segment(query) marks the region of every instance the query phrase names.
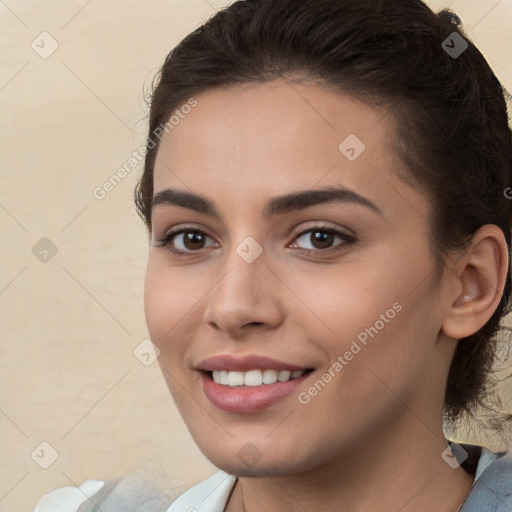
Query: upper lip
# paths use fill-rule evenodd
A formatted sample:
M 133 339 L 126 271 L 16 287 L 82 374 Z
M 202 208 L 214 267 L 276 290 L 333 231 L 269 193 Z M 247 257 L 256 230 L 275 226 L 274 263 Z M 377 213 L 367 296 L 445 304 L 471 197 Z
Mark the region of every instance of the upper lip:
M 247 371 L 257 369 L 263 370 L 267 369 L 295 371 L 310 369 L 309 368 L 295 365 L 282 361 L 264 356 L 254 355 L 248 355 L 241 357 L 236 357 L 226 354 L 214 356 L 203 360 L 196 366 L 196 369 L 206 371 L 220 370 L 229 371 Z

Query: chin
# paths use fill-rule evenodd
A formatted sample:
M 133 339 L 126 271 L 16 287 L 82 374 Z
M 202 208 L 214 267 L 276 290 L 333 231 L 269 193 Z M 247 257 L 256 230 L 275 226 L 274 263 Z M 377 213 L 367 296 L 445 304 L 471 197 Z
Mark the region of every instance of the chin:
M 212 445 L 205 446 L 197 444 L 201 451 L 213 465 L 229 474 L 241 477 L 276 477 L 297 474 L 313 469 L 319 462 L 311 460 L 313 457 L 306 454 L 297 453 L 297 449 L 291 450 L 284 448 L 280 451 L 276 446 L 268 446 L 259 450 L 254 443 L 247 441 L 239 447 L 237 442 L 222 446 L 218 444 L 212 449 Z
M 220 459 L 214 458 L 209 458 L 210 462 L 220 469 L 229 474 L 240 477 L 277 477 L 300 473 L 305 470 L 296 466 L 292 467 L 288 464 L 283 464 L 283 461 L 277 461 L 274 463 L 264 463 L 260 461 L 253 465 L 249 464 L 245 464 L 238 460 L 235 455 L 235 457 L 228 458 L 224 457 Z

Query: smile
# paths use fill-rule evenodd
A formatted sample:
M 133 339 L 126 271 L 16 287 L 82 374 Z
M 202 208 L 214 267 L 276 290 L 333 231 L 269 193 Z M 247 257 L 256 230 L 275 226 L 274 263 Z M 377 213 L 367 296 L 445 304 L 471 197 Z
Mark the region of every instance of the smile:
M 244 372 L 240 371 L 214 370 L 212 373 L 212 377 L 215 383 L 225 386 L 233 387 L 236 386 L 252 386 L 250 387 L 272 384 L 279 382 L 285 382 L 299 378 L 308 370 L 300 370 L 296 371 L 282 370 L 267 369 L 263 371 L 258 369 L 255 369 Z
M 299 392 L 299 387 L 315 372 L 311 370 L 275 370 L 271 369 L 261 370 L 257 369 L 243 372 L 218 370 L 212 371 L 200 371 L 202 390 L 209 402 L 217 408 L 229 413 L 256 413 L 264 410 L 290 396 Z

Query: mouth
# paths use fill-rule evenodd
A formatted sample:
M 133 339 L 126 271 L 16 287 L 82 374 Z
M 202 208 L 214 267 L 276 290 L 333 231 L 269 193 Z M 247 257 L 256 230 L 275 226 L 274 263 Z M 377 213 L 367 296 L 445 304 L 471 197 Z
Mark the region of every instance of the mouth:
M 298 379 L 312 372 L 312 368 L 291 371 L 289 370 L 267 369 L 253 369 L 246 371 L 239 371 L 219 370 L 203 371 L 208 378 L 221 386 L 234 387 L 254 387 L 271 385 L 280 382 L 282 383 Z
M 200 373 L 203 393 L 213 406 L 226 412 L 235 413 L 253 413 L 263 410 L 292 395 L 314 373 L 314 368 L 293 364 L 286 361 L 255 354 L 236 355 L 224 353 L 208 358 L 198 363 L 194 368 Z
M 205 396 L 214 407 L 228 413 L 247 414 L 254 414 L 264 410 L 271 410 L 271 406 L 282 402 L 286 397 L 290 398 L 297 394 L 297 390 L 309 379 L 314 370 L 310 369 L 300 370 L 253 369 L 244 372 L 240 371 L 216 370 L 208 371 L 200 370 L 202 389 Z M 282 406 L 273 410 L 282 412 Z

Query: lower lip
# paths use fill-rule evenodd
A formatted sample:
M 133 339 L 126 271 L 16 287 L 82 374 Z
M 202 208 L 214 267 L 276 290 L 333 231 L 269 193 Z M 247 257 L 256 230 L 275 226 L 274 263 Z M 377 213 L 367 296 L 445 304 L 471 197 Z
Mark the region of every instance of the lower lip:
M 283 382 L 277 382 L 273 384 L 264 384 L 260 386 L 237 386 L 231 387 L 215 383 L 206 373 L 201 372 L 201 376 L 203 387 L 203 391 L 212 404 L 221 409 L 228 412 L 239 413 L 250 413 L 259 411 L 267 408 L 291 394 L 309 377 L 312 372 L 307 373 L 298 378 Z

